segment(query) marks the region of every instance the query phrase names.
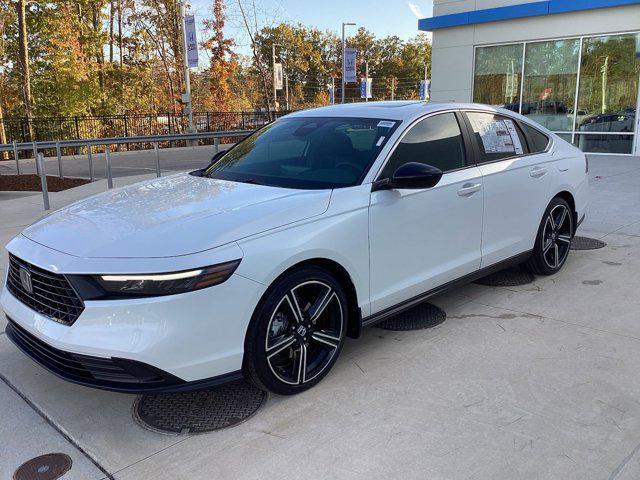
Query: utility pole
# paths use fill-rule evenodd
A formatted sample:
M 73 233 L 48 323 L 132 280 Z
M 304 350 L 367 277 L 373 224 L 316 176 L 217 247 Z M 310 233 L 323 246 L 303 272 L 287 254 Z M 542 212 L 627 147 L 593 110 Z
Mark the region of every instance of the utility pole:
M 183 57 L 185 92 L 182 100 L 186 105 L 186 109 L 188 116 L 188 132 L 194 132 L 192 108 L 191 90 L 190 79 L 190 72 L 188 64 L 188 50 L 186 34 L 185 16 L 186 12 L 184 1 L 180 1 L 180 21 L 182 36 Z
M 285 71 L 285 98 L 286 110 L 289 111 L 289 93 L 288 74 L 286 70 Z
M 392 101 L 395 100 L 395 77 L 392 77 L 391 80 L 391 99 Z
M 333 98 L 333 100 L 332 104 L 335 104 L 335 78 L 333 77 L 331 77 L 331 94 Z
M 366 60 L 365 63 L 365 102 L 368 102 L 368 91 L 369 75 L 369 71 L 368 60 Z
M 341 103 L 345 103 L 345 52 L 346 48 L 345 27 L 348 26 L 355 26 L 355 23 L 343 22 L 342 25 L 342 76 L 341 99 Z

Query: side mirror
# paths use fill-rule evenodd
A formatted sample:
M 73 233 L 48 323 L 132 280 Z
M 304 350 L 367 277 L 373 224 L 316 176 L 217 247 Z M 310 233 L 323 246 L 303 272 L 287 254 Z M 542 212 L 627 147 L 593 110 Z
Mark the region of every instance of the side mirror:
M 212 157 L 210 162 L 211 164 L 214 163 L 226 153 L 226 150 L 220 150 Z
M 410 162 L 400 166 L 394 173 L 392 179 L 385 179 L 375 182 L 371 191 L 387 189 L 422 189 L 431 188 L 438 184 L 443 174 L 441 170 L 433 166 L 417 162 Z

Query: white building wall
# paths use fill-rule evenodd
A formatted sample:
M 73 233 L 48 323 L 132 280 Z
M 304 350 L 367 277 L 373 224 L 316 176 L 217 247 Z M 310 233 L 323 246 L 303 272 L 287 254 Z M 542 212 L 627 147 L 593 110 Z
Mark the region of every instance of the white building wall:
M 431 98 L 436 101 L 452 101 L 467 102 L 472 101 L 474 46 L 503 43 L 540 40 L 566 37 L 635 31 L 640 30 L 640 6 L 636 5 L 625 6 L 516 19 L 435 30 L 433 34 L 432 73 Z M 526 3 L 530 2 L 514 0 L 434 0 L 434 16 Z

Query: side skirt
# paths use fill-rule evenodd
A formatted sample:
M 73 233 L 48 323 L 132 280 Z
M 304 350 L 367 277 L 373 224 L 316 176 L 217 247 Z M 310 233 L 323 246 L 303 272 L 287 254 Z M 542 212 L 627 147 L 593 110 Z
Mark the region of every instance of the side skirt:
M 453 288 L 461 286 L 488 275 L 509 267 L 515 266 L 525 262 L 530 258 L 532 251 L 530 250 L 509 258 L 505 260 L 481 269 L 442 285 L 424 293 L 362 319 L 361 321 L 362 327 L 372 326 L 390 317 L 408 309 L 426 300 L 431 297 L 444 292 Z

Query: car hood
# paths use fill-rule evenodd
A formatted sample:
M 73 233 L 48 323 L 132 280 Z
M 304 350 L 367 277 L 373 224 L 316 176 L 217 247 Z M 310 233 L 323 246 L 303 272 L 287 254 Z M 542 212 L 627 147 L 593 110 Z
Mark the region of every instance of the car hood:
M 234 182 L 182 174 L 134 184 L 87 198 L 48 215 L 24 230 L 23 235 L 40 244 L 74 256 L 99 258 L 112 257 L 167 257 L 185 255 L 214 248 L 233 241 L 322 214 L 328 207 L 332 190 L 296 190 Z

